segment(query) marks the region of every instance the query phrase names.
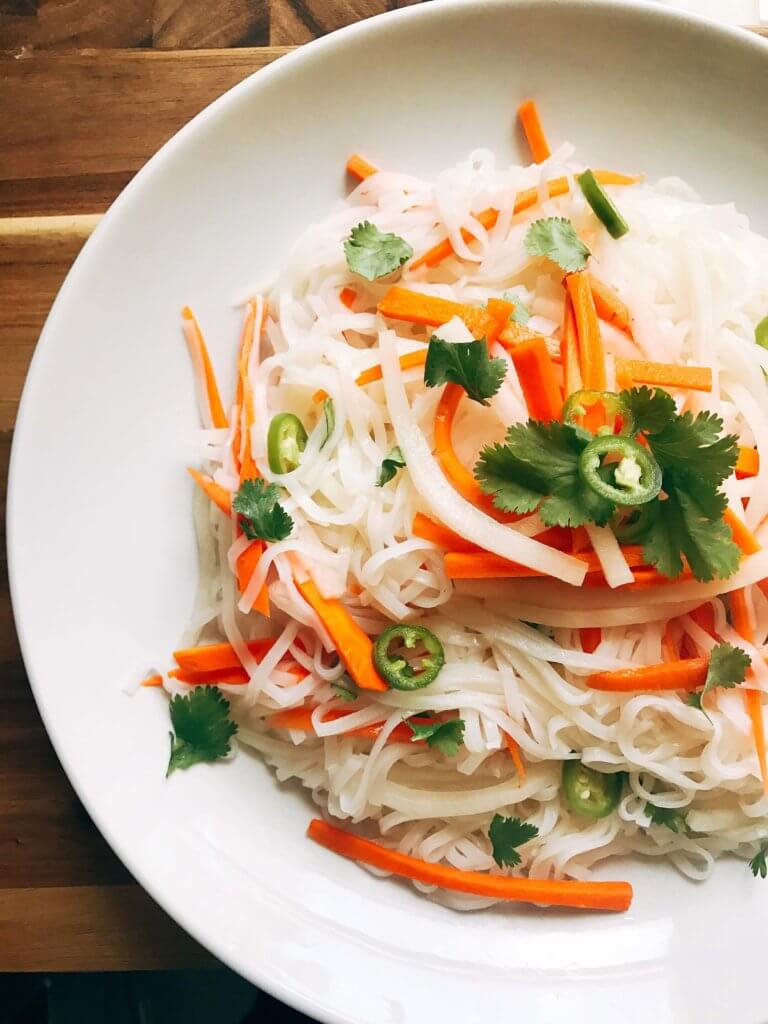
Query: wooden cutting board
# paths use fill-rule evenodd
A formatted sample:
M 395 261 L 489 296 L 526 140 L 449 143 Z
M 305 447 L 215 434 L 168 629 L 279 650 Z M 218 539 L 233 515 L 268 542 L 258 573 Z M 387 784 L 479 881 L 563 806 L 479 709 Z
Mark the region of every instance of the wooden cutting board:
M 4 491 L 12 433 L 23 380 L 39 333 L 62 278 L 101 214 L 141 166 L 187 120 L 232 85 L 276 59 L 288 49 L 351 22 L 419 0 L 167 0 L 0 0 L 0 474 Z M 45 733 L 30 692 L 13 627 L 4 543 L 0 576 L 0 971 L 113 970 L 176 968 L 214 964 L 214 960 L 171 921 L 134 882 L 90 822 L 61 769 Z M 4 533 L 5 501 L 0 514 Z

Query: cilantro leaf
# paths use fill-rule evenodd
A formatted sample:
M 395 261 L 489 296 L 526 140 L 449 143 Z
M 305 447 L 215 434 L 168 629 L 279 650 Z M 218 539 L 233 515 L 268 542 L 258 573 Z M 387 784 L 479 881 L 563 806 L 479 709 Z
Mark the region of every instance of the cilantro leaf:
M 560 217 L 549 217 L 534 221 L 529 228 L 525 240 L 526 251 L 533 256 L 542 256 L 551 260 L 567 272 L 574 272 L 582 270 L 586 267 L 590 251 L 579 238 L 570 220 Z
M 676 415 L 659 430 L 655 430 L 649 434 L 648 441 L 655 458 L 664 473 L 674 473 L 674 479 L 687 486 L 702 484 L 715 490 L 733 471 L 738 457 L 738 439 L 733 435 L 720 436 L 724 425 L 719 416 L 710 412 L 701 412 L 695 418 L 689 411 L 682 415 Z
M 381 487 L 393 479 L 398 471 L 406 466 L 406 461 L 399 446 L 394 446 L 387 454 L 382 461 L 377 479 L 376 487 Z
M 682 834 L 686 833 L 688 829 L 685 815 L 677 808 L 669 808 L 659 807 L 647 801 L 645 808 L 646 812 L 649 816 L 652 823 L 666 827 L 675 833 Z
M 753 876 L 765 879 L 768 875 L 768 864 L 766 860 L 766 855 L 768 852 L 768 840 L 763 840 L 757 853 L 749 862 L 749 866 L 752 872 Z
M 677 415 L 675 403 L 671 395 L 667 392 L 659 388 L 652 389 L 646 386 L 623 391 L 622 396 L 629 408 L 635 432 L 642 432 L 650 434 L 658 433 Z
M 578 468 L 578 457 L 591 435 L 558 422 L 542 423 L 530 420 L 528 424 L 515 424 L 508 429 L 505 443 L 485 447 L 475 468 L 475 476 L 484 492 L 493 496 L 494 504 L 502 510 L 530 513 L 540 506 L 540 513 L 546 525 L 575 526 L 590 522 L 605 525 L 613 515 L 616 506 L 595 493 L 581 478 Z
M 495 814 L 491 822 L 489 830 L 489 837 L 492 845 L 493 857 L 496 863 L 501 867 L 506 865 L 513 867 L 519 865 L 521 858 L 517 848 L 539 835 L 537 826 L 522 821 L 516 817 L 504 817 L 499 814 Z
M 413 733 L 413 740 L 424 739 L 430 747 L 433 747 L 447 756 L 455 756 L 463 742 L 465 723 L 459 716 L 443 722 L 424 724 L 419 724 L 409 721 L 407 723 Z
M 293 528 L 293 520 L 278 502 L 279 490 L 275 484 L 267 484 L 262 478 L 244 480 L 232 502 L 232 507 L 241 517 L 242 530 L 249 539 L 262 539 L 268 542 L 277 542 L 289 536 Z
M 188 696 L 177 695 L 171 699 L 169 707 L 171 722 L 175 732 L 169 734 L 171 742 L 170 757 L 166 777 L 177 769 L 186 769 L 197 763 L 212 762 L 230 753 L 230 739 L 237 733 L 237 725 L 229 719 L 229 703 L 218 688 L 213 686 L 200 686 L 194 688 Z
M 745 681 L 747 671 L 751 664 L 751 658 L 745 651 L 726 642 L 715 645 L 711 653 L 704 687 L 701 693 L 702 698 L 714 688 L 732 688 Z
M 505 377 L 506 365 L 503 359 L 489 357 L 487 344 L 484 339 L 465 343 L 448 343 L 435 336 L 429 342 L 424 372 L 424 382 L 430 388 L 449 382 L 455 383 L 463 387 L 469 398 L 484 405 L 488 405 L 488 400 L 497 393 Z
M 391 233 L 382 233 L 370 221 L 363 221 L 353 229 L 350 236 L 344 243 L 344 250 L 348 267 L 353 272 L 371 281 L 386 276 L 398 268 L 413 256 L 413 249 L 403 238 Z
M 685 556 L 695 577 L 700 581 L 707 582 L 715 578 L 725 578 L 736 572 L 740 559 L 740 550 L 733 540 L 731 530 L 718 515 L 716 510 L 719 499 L 717 492 L 711 492 L 708 509 L 682 488 L 669 483 L 665 476 L 663 486 L 668 492 L 668 499 L 658 502 L 658 514 L 644 542 L 643 550 L 646 562 L 654 566 L 663 574 L 671 578 L 678 576 L 684 567 L 681 555 Z
M 690 706 L 700 710 L 702 710 L 702 705 L 701 701 L 702 693 L 701 691 L 693 691 L 687 696 L 685 703 Z
M 338 680 L 331 683 L 331 688 L 336 696 L 344 702 L 352 702 L 358 699 L 359 691 L 355 684 L 345 672 Z
M 322 410 L 324 419 L 325 429 L 324 438 L 319 449 L 320 451 L 324 447 L 330 438 L 335 427 L 335 409 L 333 400 L 327 397 L 323 402 Z
M 531 317 L 531 312 L 525 303 L 516 295 L 513 292 L 507 291 L 503 293 L 503 298 L 507 301 L 513 303 L 515 307 L 510 319 L 522 325 L 526 325 Z

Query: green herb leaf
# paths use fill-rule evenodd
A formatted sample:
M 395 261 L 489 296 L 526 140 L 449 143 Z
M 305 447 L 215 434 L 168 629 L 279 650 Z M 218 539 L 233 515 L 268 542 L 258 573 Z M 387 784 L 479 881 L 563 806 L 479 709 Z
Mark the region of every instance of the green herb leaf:
M 690 693 L 686 699 L 686 704 L 697 709 L 702 710 L 702 705 L 701 701 L 702 693 L 701 691 L 695 691 Z
M 560 217 L 550 217 L 534 221 L 529 228 L 525 240 L 525 245 L 528 253 L 533 256 L 542 256 L 551 260 L 567 272 L 574 272 L 582 270 L 586 267 L 590 251 L 579 238 L 570 220 Z
M 325 430 L 324 437 L 319 449 L 321 451 L 330 438 L 335 428 L 335 409 L 333 400 L 327 397 L 323 402 L 322 410 L 324 419 Z
M 275 484 L 267 484 L 262 478 L 244 480 L 232 503 L 233 510 L 241 516 L 242 530 L 249 539 L 260 539 L 270 542 L 277 542 L 289 536 L 293 528 L 293 520 L 278 502 L 279 490 Z
M 381 487 L 393 479 L 398 471 L 406 466 L 406 462 L 399 446 L 394 446 L 388 453 L 382 461 L 377 479 L 376 487 Z
M 503 293 L 503 298 L 507 301 L 513 303 L 515 307 L 510 319 L 523 325 L 527 324 L 531 317 L 530 311 L 526 304 L 513 292 L 508 291 Z
M 659 502 L 657 515 L 643 545 L 644 557 L 647 563 L 654 566 L 663 574 L 671 578 L 678 576 L 683 570 L 682 555 L 686 558 L 696 578 L 704 582 L 717 578 L 726 578 L 737 570 L 742 554 L 733 540 L 731 530 L 717 514 L 718 493 L 713 492 L 710 508 L 705 508 L 684 490 L 669 483 L 666 479 L 662 486 L 668 493 L 667 499 Z
M 505 443 L 485 447 L 475 468 L 475 475 L 483 492 L 493 495 L 494 503 L 501 510 L 528 513 L 538 509 L 547 526 L 577 526 L 592 522 L 602 525 L 608 524 L 615 510 L 614 504 L 596 494 L 580 477 L 577 458 L 592 435 L 559 422 L 543 423 L 530 421 L 527 425 L 515 424 L 508 429 Z
M 436 749 L 447 756 L 455 756 L 463 742 L 465 723 L 459 716 L 443 722 L 424 724 L 418 724 L 409 720 L 407 723 L 413 733 L 414 740 L 421 739 L 425 740 L 429 746 Z
M 758 345 L 768 350 L 768 316 L 766 316 L 755 326 L 755 340 Z
M 765 879 L 768 875 L 768 864 L 766 860 L 766 855 L 768 852 L 768 840 L 764 840 L 761 844 L 760 848 L 757 853 L 749 862 L 749 866 L 752 872 L 753 876 Z
M 685 815 L 678 808 L 667 808 L 659 807 L 647 801 L 645 808 L 646 812 L 649 816 L 652 823 L 657 825 L 664 826 L 675 833 L 682 834 L 686 833 L 688 829 Z
M 494 860 L 501 867 L 506 865 L 513 867 L 519 865 L 521 858 L 517 848 L 539 835 L 537 826 L 522 821 L 516 817 L 504 817 L 499 814 L 495 814 L 490 824 L 489 833 Z
M 343 674 L 339 679 L 331 683 L 331 688 L 337 697 L 345 702 L 352 702 L 358 699 L 359 691 L 356 685 L 347 674 Z
M 435 336 L 431 336 L 424 371 L 424 382 L 430 388 L 450 382 L 457 384 L 464 388 L 469 398 L 484 405 L 497 393 L 505 377 L 506 365 L 503 359 L 489 357 L 487 344 L 484 339 L 465 343 L 448 343 Z
M 669 393 L 659 388 L 654 389 L 644 386 L 621 392 L 621 396 L 628 406 L 633 423 L 634 431 L 652 434 L 658 433 L 676 417 L 677 412 L 674 400 Z
M 728 643 L 724 642 L 714 647 L 711 653 L 705 684 L 701 694 L 702 698 L 713 689 L 718 688 L 729 689 L 745 681 L 747 671 L 751 664 L 751 658 L 745 651 Z
M 350 237 L 343 243 L 348 267 L 351 271 L 371 281 L 389 275 L 413 256 L 413 249 L 403 238 L 391 233 L 382 233 L 371 222 L 365 221 L 353 228 Z
M 186 769 L 197 763 L 212 762 L 230 754 L 230 739 L 237 733 L 237 725 L 229 719 L 229 703 L 218 688 L 213 686 L 200 686 L 194 688 L 188 696 L 177 695 L 171 699 L 169 707 L 171 721 L 174 731 L 170 733 L 171 747 L 166 777 L 178 769 Z

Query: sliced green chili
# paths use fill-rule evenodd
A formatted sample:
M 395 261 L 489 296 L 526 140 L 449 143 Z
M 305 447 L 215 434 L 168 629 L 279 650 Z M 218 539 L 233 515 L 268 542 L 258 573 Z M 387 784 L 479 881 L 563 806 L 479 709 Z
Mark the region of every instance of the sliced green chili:
M 621 544 L 636 543 L 644 539 L 654 524 L 659 514 L 659 502 L 655 500 L 639 506 L 622 510 L 612 524 L 614 533 Z
M 610 197 L 589 168 L 577 177 L 582 193 L 595 214 L 614 239 L 620 238 L 629 231 L 629 226 Z
M 307 434 L 302 422 L 292 413 L 282 413 L 273 417 L 268 428 L 267 445 L 267 451 L 269 467 L 273 473 L 282 474 L 291 472 L 298 467 L 301 453 L 305 450 L 307 439 Z
M 578 425 L 578 419 L 585 416 L 588 409 L 598 404 L 602 404 L 608 418 L 617 416 L 622 418 L 622 434 L 631 433 L 632 426 L 630 409 L 627 401 L 623 394 L 613 392 L 592 390 L 581 390 L 571 394 L 563 405 L 563 422 L 570 425 Z
M 443 666 L 445 659 L 443 647 L 438 638 L 428 629 L 419 625 L 395 624 L 386 628 L 375 641 L 373 651 L 373 661 L 378 672 L 394 689 L 405 690 L 421 689 L 434 681 Z M 391 654 L 389 649 L 394 645 L 412 652 L 421 644 L 427 653 L 418 658 L 413 666 L 401 653 Z
M 585 765 L 579 759 L 563 761 L 562 777 L 563 787 L 566 800 L 571 809 L 578 814 L 595 819 L 602 818 L 613 812 L 618 805 L 620 799 L 624 781 L 624 774 L 620 772 L 610 774 L 601 772 Z
M 579 457 L 578 467 L 581 478 L 596 494 L 618 505 L 641 505 L 654 499 L 660 492 L 662 480 L 661 470 L 649 450 L 629 437 L 605 434 L 596 437 L 586 445 Z M 606 468 L 601 461 L 606 456 L 618 457 L 618 461 L 613 461 L 609 464 L 614 481 L 606 480 L 601 472 Z
M 755 328 L 755 340 L 758 345 L 768 350 L 768 315 L 759 322 Z

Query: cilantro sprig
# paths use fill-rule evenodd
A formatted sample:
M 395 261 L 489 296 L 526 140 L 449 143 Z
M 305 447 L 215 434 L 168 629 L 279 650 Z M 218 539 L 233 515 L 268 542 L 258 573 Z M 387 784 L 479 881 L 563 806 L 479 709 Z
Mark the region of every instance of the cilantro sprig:
M 749 866 L 752 872 L 753 876 L 765 879 L 768 875 L 768 862 L 766 856 L 768 853 L 768 840 L 763 840 L 758 851 L 755 855 L 749 862 Z
M 499 814 L 495 814 L 490 824 L 489 833 L 494 860 L 500 867 L 507 866 L 515 867 L 521 863 L 521 856 L 517 848 L 539 835 L 538 827 L 515 817 L 505 817 Z
M 751 657 L 741 648 L 722 641 L 714 647 L 711 652 L 704 686 L 702 690 L 696 691 L 689 696 L 688 701 L 689 705 L 703 710 L 703 699 L 708 693 L 717 688 L 730 689 L 744 682 L 747 671 L 751 665 Z
M 671 831 L 678 834 L 685 834 L 688 830 L 688 828 L 685 815 L 677 808 L 666 808 L 657 806 L 650 802 L 647 802 L 645 808 L 652 824 L 666 827 Z
M 178 769 L 184 770 L 198 763 L 213 762 L 230 754 L 230 740 L 237 732 L 237 726 L 229 717 L 229 703 L 218 688 L 213 686 L 198 686 L 188 696 L 176 695 L 170 701 L 169 709 L 173 732 L 169 734 L 171 743 L 170 755 L 166 777 Z
M 560 217 L 549 217 L 536 220 L 529 227 L 525 240 L 526 251 L 531 255 L 546 257 L 569 273 L 584 270 L 591 252 L 579 238 L 570 220 Z
M 407 723 L 413 734 L 413 740 L 426 740 L 427 745 L 436 749 L 447 756 L 455 756 L 463 742 L 465 723 L 459 716 L 442 722 L 421 724 L 409 720 Z
M 233 510 L 240 515 L 243 532 L 251 540 L 260 539 L 270 542 L 278 542 L 289 536 L 293 529 L 293 520 L 280 504 L 278 487 L 274 484 L 268 484 L 262 478 L 244 480 L 232 502 Z
M 434 387 L 450 382 L 460 385 L 470 399 L 487 406 L 488 400 L 497 393 L 505 377 L 506 367 L 504 359 L 490 358 L 485 339 L 463 343 L 449 343 L 433 335 L 429 343 L 424 372 L 424 382 L 429 387 Z
M 351 236 L 343 243 L 348 269 L 370 281 L 374 281 L 395 271 L 413 256 L 413 248 L 402 238 L 392 233 L 383 233 L 369 221 L 363 221 L 352 229 Z
M 406 466 L 406 460 L 399 446 L 394 446 L 387 454 L 382 461 L 377 478 L 376 487 L 382 487 L 394 478 L 398 471 Z

